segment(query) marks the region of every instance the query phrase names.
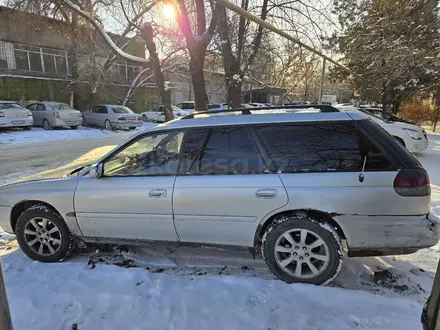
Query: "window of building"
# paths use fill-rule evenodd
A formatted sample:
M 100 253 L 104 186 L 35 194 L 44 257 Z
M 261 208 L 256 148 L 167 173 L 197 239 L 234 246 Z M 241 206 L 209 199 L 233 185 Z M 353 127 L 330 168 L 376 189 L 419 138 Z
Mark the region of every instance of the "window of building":
M 220 127 L 209 129 L 195 129 L 188 132 L 184 143 L 182 156 L 181 173 L 185 175 L 246 174 L 264 173 L 265 169 L 264 162 L 246 128 L 238 127 Z
M 15 58 L 17 69 L 21 71 L 44 72 L 65 75 L 69 74 L 69 59 L 66 51 L 18 44 L 15 44 Z
M 117 72 L 119 76 L 119 78 L 127 79 L 129 81 L 133 81 L 139 73 L 140 71 L 140 67 L 129 64 L 127 61 L 117 61 L 115 64 L 115 72 Z
M 364 159 L 367 156 L 366 171 L 378 171 L 390 169 L 391 163 L 385 155 L 364 135 L 351 124 L 341 123 L 318 123 L 311 124 L 278 125 L 256 129 L 257 133 L 261 138 L 264 145 L 268 151 L 278 169 L 284 173 L 299 172 L 361 171 Z
M 4 42 L 0 41 L 0 69 L 4 68 L 8 68 L 7 59 L 6 46 Z

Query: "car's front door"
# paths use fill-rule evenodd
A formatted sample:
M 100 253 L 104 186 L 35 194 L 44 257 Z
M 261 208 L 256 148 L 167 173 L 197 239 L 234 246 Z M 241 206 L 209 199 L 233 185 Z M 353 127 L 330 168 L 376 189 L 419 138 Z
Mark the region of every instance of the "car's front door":
M 85 115 L 86 123 L 88 124 L 95 125 L 97 124 L 96 119 L 97 113 L 99 110 L 100 106 L 96 106 L 93 108 L 88 112 L 83 115 Z
M 284 187 L 277 173 L 272 171 L 264 161 L 247 128 L 231 126 L 233 127 L 201 128 L 191 129 L 186 134 L 182 148 L 182 160 L 179 173 L 176 179 L 173 197 L 173 207 L 176 229 L 181 241 L 247 246 L 252 246 L 257 226 L 263 218 L 273 211 L 287 204 L 287 195 Z
M 96 124 L 102 127 L 105 127 L 105 122 L 108 118 L 110 121 L 109 116 L 107 106 L 100 106 L 97 113 L 95 114 L 96 118 Z
M 87 175 L 83 176 L 78 184 L 74 198 L 75 211 L 78 223 L 84 235 L 90 237 L 153 240 L 176 241 L 177 237 L 173 221 L 172 206 L 173 187 L 179 159 L 180 146 L 183 136 L 183 132 L 176 131 L 163 133 L 150 133 L 125 146 L 103 162 L 103 176 L 98 178 Z

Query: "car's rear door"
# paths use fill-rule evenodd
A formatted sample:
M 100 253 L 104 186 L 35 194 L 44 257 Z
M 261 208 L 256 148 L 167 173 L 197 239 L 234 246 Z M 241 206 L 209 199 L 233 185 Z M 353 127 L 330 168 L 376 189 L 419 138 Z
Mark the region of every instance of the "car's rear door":
M 196 242 L 245 246 L 252 246 L 257 226 L 264 217 L 287 203 L 287 194 L 277 173 L 270 171 L 246 127 L 230 127 L 198 128 L 187 130 L 182 148 L 182 160 L 179 173 L 176 179 L 173 196 L 173 209 L 176 229 L 182 242 Z
M 50 118 L 51 119 L 46 110 L 46 109 L 45 105 L 41 103 L 37 103 L 35 107 L 35 111 L 33 113 L 34 123 L 39 126 L 41 126 L 43 125 L 43 121 L 47 116 L 47 118 L 50 122 Z M 35 112 L 35 116 L 34 114 Z
M 86 175 L 80 179 L 74 197 L 75 210 L 78 223 L 84 235 L 88 237 L 175 241 L 177 237 L 173 221 L 172 206 L 173 187 L 178 166 L 180 147 L 184 132 L 178 131 L 159 133 L 149 133 L 122 147 L 103 162 L 104 172 L 100 179 Z

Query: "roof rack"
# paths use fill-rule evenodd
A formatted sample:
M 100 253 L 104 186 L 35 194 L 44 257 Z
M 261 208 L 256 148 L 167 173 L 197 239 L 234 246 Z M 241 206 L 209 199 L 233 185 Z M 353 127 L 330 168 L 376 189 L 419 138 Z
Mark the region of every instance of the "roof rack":
M 195 112 L 186 116 L 180 118 L 183 119 L 192 119 L 196 116 L 206 114 L 227 113 L 239 112 L 241 111 L 243 115 L 250 115 L 253 113 L 250 111 L 272 110 L 279 109 L 310 109 L 308 108 L 319 109 L 322 113 L 337 112 L 341 112 L 336 108 L 330 105 L 318 104 L 312 104 L 308 105 L 294 105 L 261 107 L 249 108 L 242 108 L 223 110 L 215 110 L 209 111 Z

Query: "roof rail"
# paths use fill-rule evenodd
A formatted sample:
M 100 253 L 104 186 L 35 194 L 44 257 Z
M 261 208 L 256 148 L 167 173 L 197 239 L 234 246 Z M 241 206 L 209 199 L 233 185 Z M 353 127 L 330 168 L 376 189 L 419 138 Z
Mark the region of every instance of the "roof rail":
M 250 115 L 253 113 L 250 111 L 272 110 L 279 109 L 308 109 L 312 108 L 315 109 L 319 109 L 322 113 L 337 112 L 341 112 L 336 108 L 330 105 L 316 104 L 311 104 L 309 105 L 288 105 L 284 106 L 280 105 L 281 106 L 258 107 L 250 108 L 242 108 L 223 110 L 216 110 L 196 112 L 190 114 L 180 118 L 183 119 L 192 119 L 196 116 L 206 114 L 227 113 L 239 112 L 241 111 L 243 115 Z

